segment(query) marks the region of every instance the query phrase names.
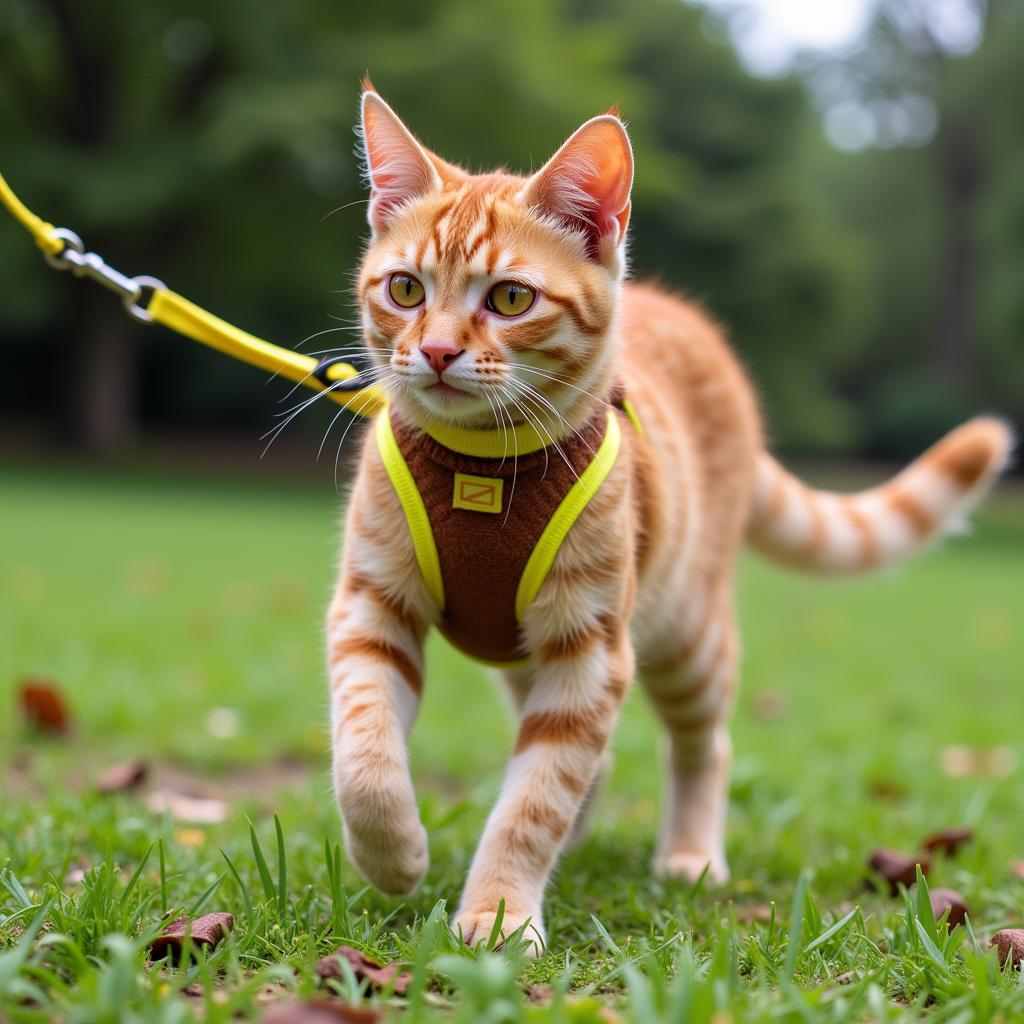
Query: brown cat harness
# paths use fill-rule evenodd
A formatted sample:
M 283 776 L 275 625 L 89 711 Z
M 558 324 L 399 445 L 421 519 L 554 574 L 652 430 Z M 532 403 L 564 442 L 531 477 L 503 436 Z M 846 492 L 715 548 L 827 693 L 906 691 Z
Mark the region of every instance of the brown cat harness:
M 376 417 L 377 446 L 403 509 L 421 571 L 429 591 L 443 611 L 438 629 L 457 649 L 479 660 L 505 666 L 523 660 L 520 624 L 523 613 L 537 595 L 568 532 L 614 466 L 621 446 L 620 414 L 611 406 L 598 412 L 578 433 L 559 441 L 558 448 L 530 427 L 482 431 L 448 426 L 425 432 L 402 423 L 389 408 Z M 613 403 L 640 429 L 635 413 L 626 399 L 613 395 Z

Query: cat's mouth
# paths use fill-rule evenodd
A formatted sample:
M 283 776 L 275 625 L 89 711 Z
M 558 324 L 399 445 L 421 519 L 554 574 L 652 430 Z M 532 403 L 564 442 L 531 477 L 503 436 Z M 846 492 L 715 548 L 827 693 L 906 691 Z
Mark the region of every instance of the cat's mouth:
M 444 381 L 439 380 L 425 389 L 432 394 L 440 396 L 453 396 L 466 394 L 463 390 Z
M 470 398 L 471 394 L 466 390 L 442 380 L 438 380 L 423 389 L 426 394 L 445 405 L 451 405 Z

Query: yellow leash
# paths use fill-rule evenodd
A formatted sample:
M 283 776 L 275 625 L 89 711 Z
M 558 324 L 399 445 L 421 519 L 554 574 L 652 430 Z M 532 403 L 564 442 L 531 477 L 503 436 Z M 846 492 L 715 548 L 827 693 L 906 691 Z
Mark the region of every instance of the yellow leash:
M 0 174 L 0 201 L 29 232 L 51 266 L 60 270 L 71 270 L 76 277 L 88 277 L 119 295 L 128 314 L 143 324 L 158 323 L 176 332 L 240 360 L 318 391 L 327 391 L 330 399 L 359 415 L 371 415 L 385 404 L 384 394 L 377 386 L 365 383 L 353 366 L 339 359 L 320 360 L 264 341 L 211 314 L 169 289 L 158 279 L 146 276 L 127 277 L 106 263 L 98 254 L 86 251 L 81 239 L 70 229 L 56 227 L 33 214 L 18 198 Z

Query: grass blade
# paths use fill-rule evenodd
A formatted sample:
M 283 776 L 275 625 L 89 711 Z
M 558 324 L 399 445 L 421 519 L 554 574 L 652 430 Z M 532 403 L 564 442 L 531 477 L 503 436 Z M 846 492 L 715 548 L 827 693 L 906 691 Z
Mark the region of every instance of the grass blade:
M 591 920 L 598 932 L 602 940 L 613 954 L 620 957 L 622 954 L 621 948 L 615 942 L 605 927 L 595 915 L 591 914 Z
M 220 852 L 240 889 L 245 903 L 247 915 L 250 922 L 254 922 L 254 913 L 252 900 L 247 887 L 243 882 L 238 872 L 233 863 L 224 850 L 220 847 Z
M 287 864 L 283 832 L 279 817 L 275 812 L 274 819 L 278 853 L 278 909 L 279 917 L 283 917 L 286 905 L 287 889 Z
M 194 904 L 189 912 L 189 916 L 195 916 L 206 904 L 219 888 L 226 876 L 226 872 L 223 873 L 205 890 Z
M 859 908 L 855 907 L 845 915 L 845 916 L 835 923 L 805 947 L 804 952 L 808 953 L 816 949 L 833 937 L 839 932 L 857 915 Z
M 800 874 L 794 894 L 793 900 L 788 943 L 782 978 L 786 984 L 791 983 L 795 972 L 796 962 L 802 937 L 805 901 L 805 896 L 808 888 L 809 880 L 808 872 L 805 868 Z
M 162 918 L 166 918 L 168 913 L 167 883 L 164 840 L 160 836 L 158 843 L 160 878 L 161 912 Z
M 151 844 L 144 855 L 135 871 L 126 886 L 119 900 L 119 908 L 123 910 L 126 902 L 135 888 L 147 864 L 153 849 L 153 844 Z
M 264 891 L 265 898 L 270 901 L 275 899 L 275 888 L 254 826 L 250 820 L 249 824 L 251 845 Z
M 489 952 L 494 950 L 500 941 L 501 937 L 501 929 L 505 913 L 505 901 L 503 898 L 499 903 L 495 920 L 486 944 L 484 948 Z

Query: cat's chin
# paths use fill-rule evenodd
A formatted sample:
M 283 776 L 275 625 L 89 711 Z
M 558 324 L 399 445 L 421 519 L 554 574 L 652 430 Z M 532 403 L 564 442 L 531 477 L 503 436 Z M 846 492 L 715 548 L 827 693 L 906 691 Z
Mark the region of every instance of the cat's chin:
M 414 407 L 414 419 L 440 420 L 466 427 L 488 426 L 493 424 L 494 414 L 492 407 L 483 395 L 452 387 L 445 384 L 439 384 L 426 388 L 419 389 L 408 395 L 407 405 Z

